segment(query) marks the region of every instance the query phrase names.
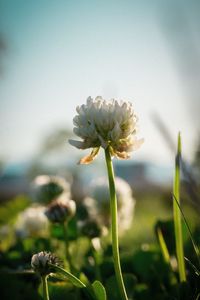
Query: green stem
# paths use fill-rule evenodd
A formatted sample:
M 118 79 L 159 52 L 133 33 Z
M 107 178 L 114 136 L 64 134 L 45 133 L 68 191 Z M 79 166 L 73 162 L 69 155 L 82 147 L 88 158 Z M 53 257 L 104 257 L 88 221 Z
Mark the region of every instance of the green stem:
M 69 268 L 72 273 L 74 271 L 73 266 L 71 260 L 71 256 L 69 250 L 69 243 L 67 231 L 66 224 L 66 222 L 63 222 L 62 227 L 63 225 L 64 240 L 65 244 L 65 248 L 66 258 L 69 264 Z
M 95 276 L 97 280 L 102 281 L 100 268 L 99 267 L 99 263 L 96 250 L 93 245 L 92 240 L 91 241 L 91 247 L 92 255 L 94 260 Z
M 47 279 L 47 275 L 43 275 L 42 278 L 43 292 L 43 296 L 44 300 L 49 300 L 48 286 Z
M 115 188 L 114 173 L 111 157 L 109 150 L 109 146 L 105 151 L 105 156 L 106 160 L 108 177 L 109 181 L 110 195 L 110 200 L 111 218 L 111 222 L 112 240 L 112 244 L 113 256 L 115 272 L 118 285 L 122 300 L 128 300 L 127 294 L 126 293 L 125 286 L 123 280 L 121 268 L 120 263 L 119 251 L 118 234 L 118 227 L 117 206 L 117 201 Z

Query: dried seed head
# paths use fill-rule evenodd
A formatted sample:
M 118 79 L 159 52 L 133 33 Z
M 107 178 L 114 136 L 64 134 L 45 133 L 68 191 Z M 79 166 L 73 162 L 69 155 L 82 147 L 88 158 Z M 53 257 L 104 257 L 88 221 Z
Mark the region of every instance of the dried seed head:
M 49 264 L 54 264 L 52 265 L 60 266 L 62 265 L 61 261 L 58 257 L 53 254 L 49 252 L 48 252 L 43 251 L 33 255 L 31 261 L 31 265 L 34 271 L 40 274 L 41 276 L 50 274 L 52 271 L 51 265 L 50 267 Z

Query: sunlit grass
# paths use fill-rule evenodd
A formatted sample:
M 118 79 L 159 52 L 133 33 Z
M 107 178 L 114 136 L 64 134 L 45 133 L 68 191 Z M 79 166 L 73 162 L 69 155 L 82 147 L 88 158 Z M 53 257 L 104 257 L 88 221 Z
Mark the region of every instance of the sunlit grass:
M 164 220 L 168 219 L 172 217 L 172 212 L 169 206 L 160 196 L 160 195 L 155 193 L 151 195 L 146 195 L 141 198 L 137 199 L 137 201 L 135 209 L 135 213 L 133 223 L 131 229 L 127 231 L 127 234 L 122 237 L 122 243 L 124 247 L 128 249 L 131 243 L 132 247 L 131 248 L 132 251 L 137 248 L 141 246 L 141 244 L 146 243 L 152 243 L 156 242 L 156 238 L 154 230 L 154 226 L 158 220 Z
M 177 153 L 175 161 L 175 174 L 174 181 L 173 196 L 174 194 L 173 201 L 174 222 L 175 236 L 176 248 L 176 252 L 178 264 L 179 277 L 181 282 L 187 281 L 186 280 L 186 275 L 184 257 L 183 238 L 182 229 L 181 216 L 181 212 L 179 207 L 177 204 L 177 202 L 180 206 L 180 172 L 181 152 L 181 137 L 179 132 L 178 138 Z

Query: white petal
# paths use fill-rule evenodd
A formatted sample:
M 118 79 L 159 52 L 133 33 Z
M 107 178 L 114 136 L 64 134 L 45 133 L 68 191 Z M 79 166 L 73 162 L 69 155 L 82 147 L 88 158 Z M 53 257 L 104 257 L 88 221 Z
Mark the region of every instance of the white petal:
M 129 151 L 133 151 L 138 149 L 144 142 L 144 139 L 143 138 L 138 140 L 136 138 L 131 146 L 130 144 L 130 146 Z
M 117 121 L 114 127 L 111 132 L 111 140 L 114 141 L 118 140 L 120 138 L 121 134 L 121 130 L 118 122 Z
M 86 149 L 85 144 L 84 142 L 70 139 L 67 141 L 73 146 L 74 146 L 79 149 Z

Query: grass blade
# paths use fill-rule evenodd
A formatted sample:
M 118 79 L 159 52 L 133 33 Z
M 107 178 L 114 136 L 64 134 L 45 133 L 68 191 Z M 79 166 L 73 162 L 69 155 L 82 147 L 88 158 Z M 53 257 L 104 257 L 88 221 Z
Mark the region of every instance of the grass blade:
M 106 295 L 106 291 L 104 287 L 101 282 L 96 280 L 92 285 L 93 289 L 94 292 L 97 299 L 98 300 L 105 300 L 107 299 Z
M 86 285 L 80 280 L 75 276 L 66 270 L 65 270 L 62 268 L 55 265 L 49 263 L 49 265 L 55 273 L 57 273 L 55 272 L 59 273 L 68 278 L 69 281 L 77 287 L 80 288 L 86 288 Z
M 199 300 L 200 298 L 200 293 L 199 293 L 196 298 L 196 300 Z
M 50 266 L 55 273 L 58 273 L 64 276 L 75 286 L 79 288 L 85 289 L 84 290 L 85 292 L 89 298 L 89 299 L 93 300 L 97 300 L 97 298 L 94 294 L 93 289 L 92 291 L 89 285 L 87 286 L 78 278 L 71 273 L 64 269 L 60 267 L 49 263 L 48 265 Z
M 176 157 L 175 162 L 175 172 L 173 195 L 174 194 L 173 200 L 173 204 L 174 224 L 175 232 L 176 252 L 178 264 L 178 269 L 180 282 L 182 282 L 186 281 L 185 263 L 184 260 L 183 239 L 182 234 L 181 217 L 181 213 L 179 207 L 176 202 L 175 198 L 180 206 L 180 170 L 181 150 L 181 136 L 179 132 L 178 137 L 178 144 Z
M 197 276 L 200 276 L 200 272 L 196 267 L 189 259 L 185 257 L 185 259 L 192 268 Z
M 164 239 L 162 232 L 160 228 L 158 228 L 157 231 L 158 239 L 160 246 L 163 257 L 165 262 L 168 264 L 170 263 L 170 256 L 168 251 L 167 246 Z
M 182 209 L 175 196 L 173 195 L 174 200 L 176 201 L 177 205 L 178 206 L 180 211 L 185 224 L 189 234 L 194 250 L 197 257 L 198 263 L 199 261 L 199 267 L 200 265 L 200 252 L 198 247 L 192 235 L 192 233 L 188 223 L 186 219 Z

